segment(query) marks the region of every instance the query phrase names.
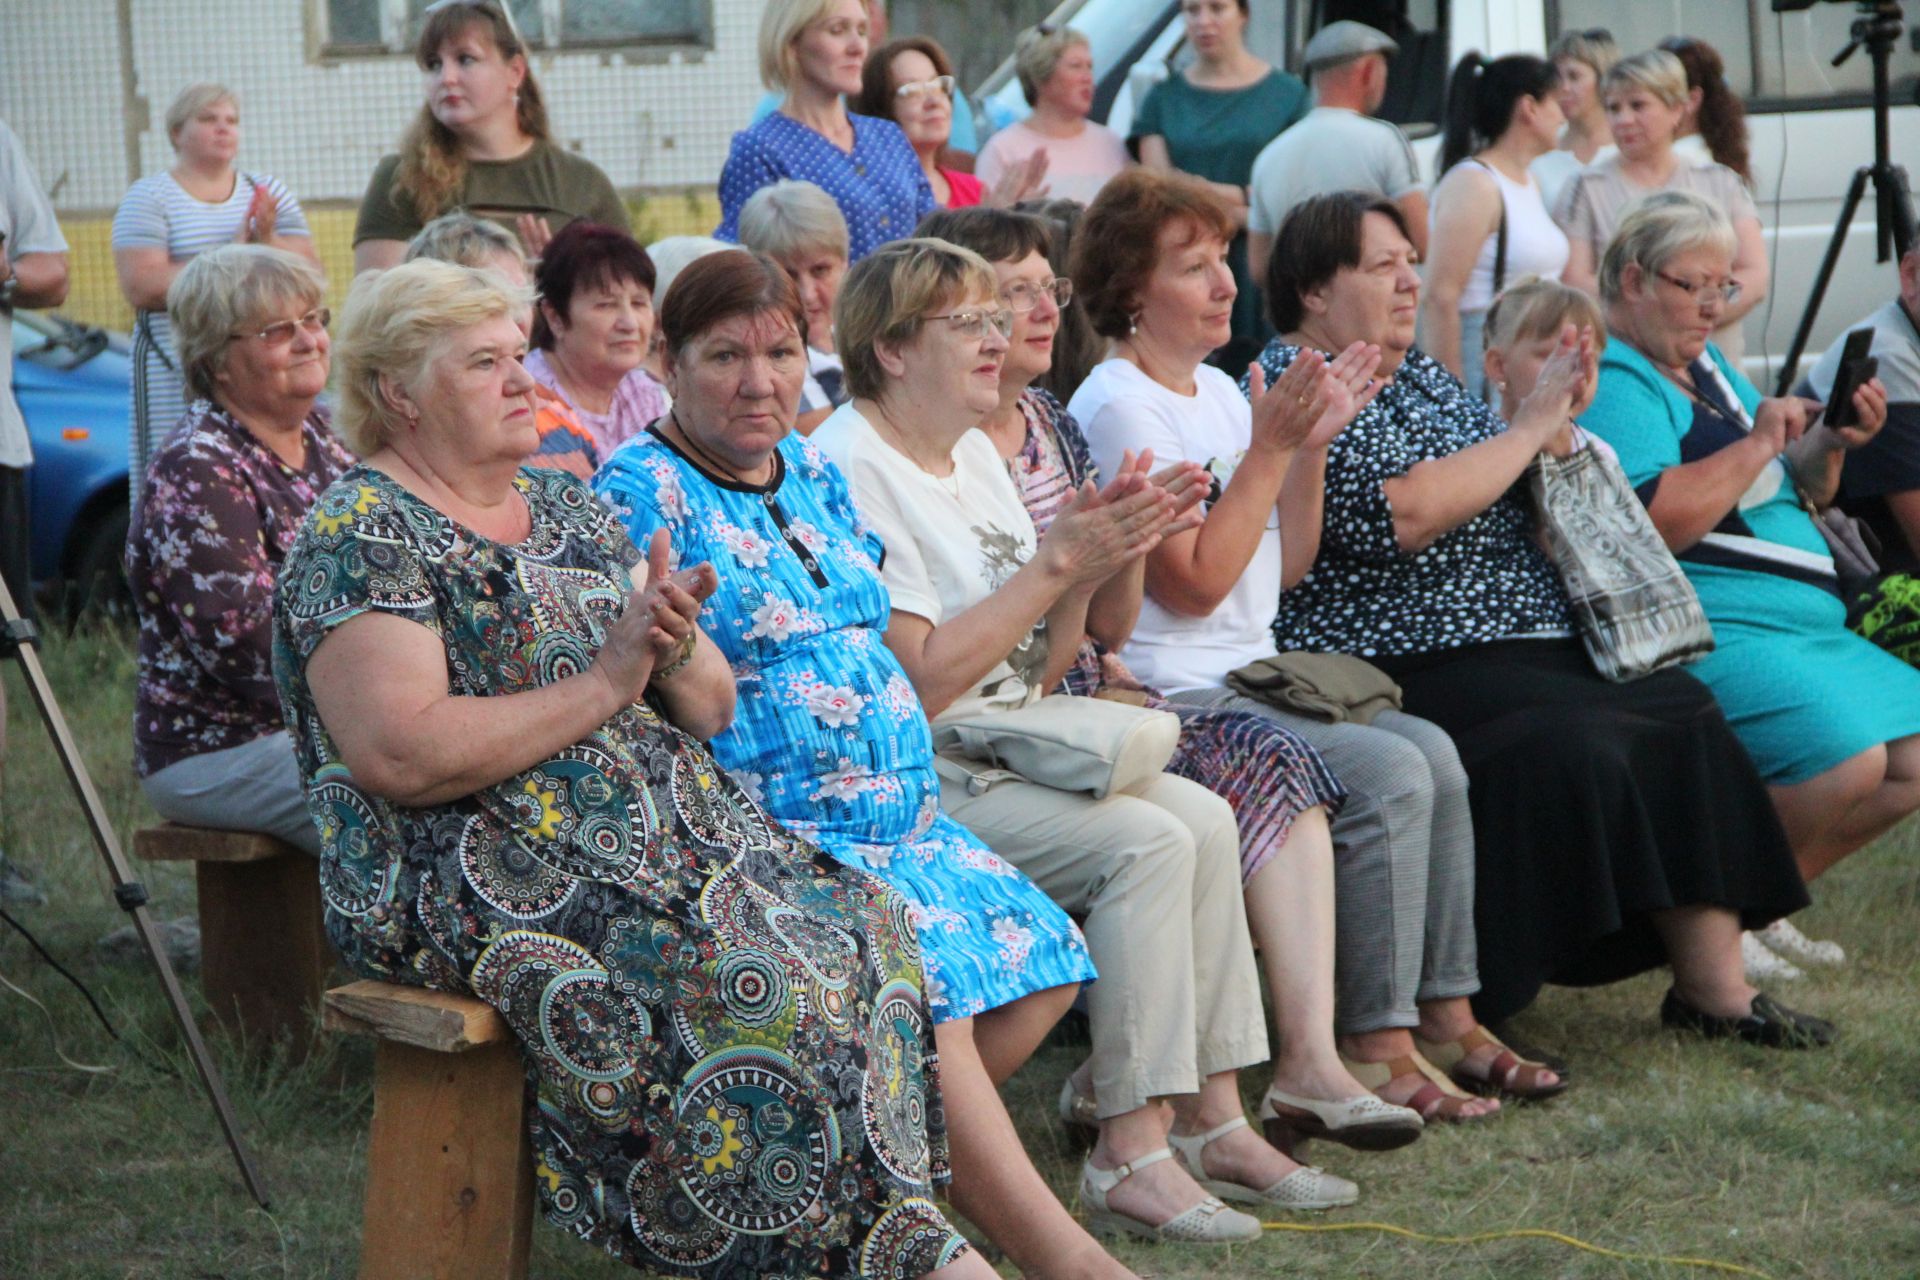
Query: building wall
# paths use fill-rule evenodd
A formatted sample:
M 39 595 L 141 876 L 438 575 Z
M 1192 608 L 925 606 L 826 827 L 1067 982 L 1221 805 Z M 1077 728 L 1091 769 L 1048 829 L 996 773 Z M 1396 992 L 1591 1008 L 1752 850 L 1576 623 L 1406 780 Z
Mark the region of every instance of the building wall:
M 167 105 L 180 88 L 198 80 L 217 80 L 235 89 L 242 102 L 242 167 L 283 178 L 310 212 L 336 296 L 348 281 L 352 214 L 375 162 L 391 151 L 421 100 L 420 72 L 404 55 L 338 59 L 321 56 L 314 13 L 322 0 L 0 0 L 0 115 L 15 129 L 55 203 L 75 252 L 70 315 L 123 328 L 131 321 L 112 277 L 107 227 L 114 207 L 132 178 L 164 169 L 173 158 L 163 125 Z M 642 236 L 710 230 L 718 216 L 711 195 L 732 133 L 745 124 L 760 93 L 755 45 L 761 0 L 711 0 L 713 47 L 535 53 L 532 65 L 545 93 L 557 142 L 596 162 L 629 198 Z

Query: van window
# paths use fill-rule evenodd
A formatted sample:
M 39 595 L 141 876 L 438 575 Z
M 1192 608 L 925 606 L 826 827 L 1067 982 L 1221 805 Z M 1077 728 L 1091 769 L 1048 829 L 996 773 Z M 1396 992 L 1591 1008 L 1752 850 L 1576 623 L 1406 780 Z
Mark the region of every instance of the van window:
M 1399 52 L 1390 59 L 1387 94 L 1377 116 L 1399 125 L 1416 139 L 1437 130 L 1444 117 L 1445 90 L 1449 71 L 1447 16 L 1447 0 L 1315 0 L 1305 8 L 1301 39 L 1332 22 L 1347 19 L 1358 21 L 1389 34 L 1399 46 Z
M 1599 27 L 1611 31 L 1624 54 L 1649 49 L 1676 32 L 1706 41 L 1721 53 L 1731 88 L 1755 111 L 1849 107 L 1871 102 L 1871 62 L 1861 49 L 1839 68 L 1830 66 L 1831 58 L 1849 41 L 1851 24 L 1860 16 L 1856 6 L 1822 3 L 1800 13 L 1774 13 L 1768 0 L 1675 0 L 1657 5 L 1617 0 L 1547 0 L 1550 40 L 1565 31 Z M 1893 104 L 1912 103 L 1920 77 L 1920 60 L 1909 33 L 1896 43 L 1890 64 Z

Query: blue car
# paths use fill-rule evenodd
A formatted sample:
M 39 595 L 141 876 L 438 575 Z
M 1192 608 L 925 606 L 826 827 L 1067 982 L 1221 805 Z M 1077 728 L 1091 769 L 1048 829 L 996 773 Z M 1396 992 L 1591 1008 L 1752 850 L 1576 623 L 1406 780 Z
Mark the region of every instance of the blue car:
M 129 603 L 121 559 L 128 532 L 130 361 L 126 339 L 102 329 L 79 325 L 55 315 L 19 311 L 12 316 L 13 391 L 27 424 L 35 461 L 29 474 L 32 572 L 36 584 L 70 583 L 75 604 L 104 590 L 103 602 Z

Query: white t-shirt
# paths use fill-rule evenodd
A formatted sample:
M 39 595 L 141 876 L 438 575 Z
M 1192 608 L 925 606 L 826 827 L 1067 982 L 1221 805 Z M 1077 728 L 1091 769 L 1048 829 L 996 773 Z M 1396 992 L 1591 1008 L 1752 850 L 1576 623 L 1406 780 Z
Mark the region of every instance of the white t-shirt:
M 809 438 L 842 470 L 865 520 L 881 538 L 885 550 L 880 571 L 894 609 L 924 618 L 935 626 L 977 604 L 1007 582 L 1033 556 L 1037 540 L 1031 520 L 994 444 L 979 430 L 971 430 L 953 447 L 954 474 L 937 478 L 896 450 L 851 403 L 839 407 Z M 968 692 L 935 717 L 935 721 L 1015 709 L 1039 697 L 1049 650 L 1044 620 Z
M 1072 398 L 1069 409 L 1082 426 L 1101 475 L 1115 475 L 1124 452 L 1153 449 L 1156 464 L 1184 459 L 1205 464 L 1223 490 L 1251 440 L 1251 408 L 1231 377 L 1205 364 L 1196 371 L 1196 394 L 1185 397 L 1160 385 L 1127 361 L 1112 358 L 1095 367 Z M 1277 612 L 1282 580 L 1281 540 L 1276 509 L 1244 574 L 1212 614 L 1198 618 L 1173 613 L 1148 595 L 1122 657 L 1143 682 L 1168 692 L 1221 686 L 1231 670 L 1277 654 L 1270 627 Z

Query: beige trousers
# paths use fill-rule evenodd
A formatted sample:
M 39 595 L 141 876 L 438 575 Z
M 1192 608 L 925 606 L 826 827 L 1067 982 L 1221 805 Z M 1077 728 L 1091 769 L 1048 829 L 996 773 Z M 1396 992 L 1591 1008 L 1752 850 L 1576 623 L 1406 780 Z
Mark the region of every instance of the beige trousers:
M 1016 779 L 998 781 L 976 796 L 942 769 L 942 805 L 946 812 L 1034 881 L 1065 910 L 1084 919 L 1084 933 L 1100 978 L 1087 988 L 1093 1045 L 1092 1064 L 1097 1114 L 1103 1118 L 1135 1110 L 1153 1098 L 1194 1093 L 1201 1078 L 1266 1061 L 1269 1045 L 1240 882 L 1237 827 L 1229 804 L 1199 785 L 1171 774 L 1101 800 Z

